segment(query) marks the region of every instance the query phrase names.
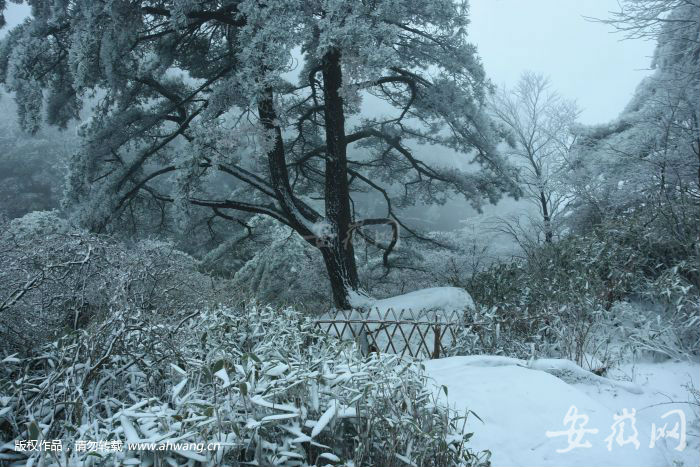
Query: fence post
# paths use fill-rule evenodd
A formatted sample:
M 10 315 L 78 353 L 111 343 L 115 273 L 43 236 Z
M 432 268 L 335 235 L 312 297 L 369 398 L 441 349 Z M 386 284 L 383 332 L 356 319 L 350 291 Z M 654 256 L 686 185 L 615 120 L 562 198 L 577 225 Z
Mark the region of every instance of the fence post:
M 362 356 L 365 357 L 369 356 L 370 350 L 369 341 L 367 336 L 366 327 L 366 323 L 361 323 L 362 326 L 359 333 L 356 337 L 359 345 L 360 351 Z
M 434 348 L 433 352 L 432 359 L 438 359 L 440 358 L 441 336 L 441 328 L 439 324 L 436 324 L 434 330 L 435 328 L 434 335 Z

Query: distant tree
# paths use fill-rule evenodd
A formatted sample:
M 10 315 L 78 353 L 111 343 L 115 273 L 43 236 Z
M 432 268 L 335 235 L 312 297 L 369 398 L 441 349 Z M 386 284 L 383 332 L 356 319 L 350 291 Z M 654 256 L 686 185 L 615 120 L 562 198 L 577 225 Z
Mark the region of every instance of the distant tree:
M 0 28 L 5 26 L 6 22 L 4 15 L 4 10 L 6 6 L 6 0 L 0 0 Z
M 664 100 L 663 105 L 668 105 L 673 115 L 672 119 L 678 121 L 685 117 L 689 120 L 674 126 L 676 131 L 680 130 L 686 133 L 686 139 L 692 142 L 692 148 L 698 161 L 698 187 L 700 187 L 700 109 L 700 99 L 700 0 L 622 0 L 619 4 L 619 11 L 612 13 L 611 17 L 600 21 L 613 27 L 627 38 L 640 38 L 658 41 L 651 64 L 656 73 L 642 86 L 662 89 L 662 95 L 651 100 Z M 680 105 L 686 107 L 691 111 L 681 115 L 674 109 Z
M 668 210 L 686 203 L 684 210 L 700 200 L 700 37 L 700 0 L 668 0 L 640 1 L 628 0 L 621 3 L 621 11 L 605 21 L 631 37 L 656 38 L 657 44 L 652 62 L 655 71 L 638 86 L 633 98 L 618 119 L 609 124 L 587 128 L 575 149 L 578 156 L 573 162 L 574 176 L 579 172 L 576 187 L 580 200 L 585 199 L 599 211 L 607 204 L 613 204 L 624 210 L 644 202 L 655 201 L 650 207 L 664 205 L 665 209 L 655 209 L 658 215 L 670 214 Z
M 20 124 L 31 131 L 39 128 L 44 111 L 48 122 L 59 126 L 76 117 L 86 97 L 100 97 L 83 129 L 84 145 L 72 164 L 69 179 L 69 199 L 83 222 L 99 232 L 136 200 L 147 198 L 159 203 L 171 203 L 185 212 L 198 205 L 225 219 L 234 219 L 236 211 L 266 215 L 289 227 L 321 251 L 331 284 L 336 307 L 349 308 L 360 291 L 351 236 L 367 225 L 390 225 L 395 238 L 381 247 L 389 253 L 396 242 L 397 227 L 413 232 L 400 218 L 398 208 L 420 201 L 428 203 L 442 202 L 452 193 L 464 196 L 476 207 L 518 190 L 495 148 L 499 136 L 483 109 L 489 86 L 474 46 L 467 42 L 468 3 L 449 0 L 416 1 L 260 0 L 169 0 L 93 2 L 51 0 L 32 4 L 32 18 L 9 32 L 0 49 L 0 79 L 16 95 Z M 481 171 L 459 172 L 447 162 L 435 163 L 419 154 L 419 145 L 447 147 L 483 166 Z M 354 207 L 352 193 L 369 190 L 379 193 L 386 202 L 386 217 L 362 219 Z M 386 103 L 386 114 L 368 114 L 362 105 L 362 98 L 377 99 Z M 212 178 L 231 177 L 232 188 L 214 193 Z M 298 83 L 289 82 L 292 72 L 299 72 Z
M 611 12 L 610 18 L 596 20 L 612 26 L 619 32 L 623 33 L 628 38 L 637 38 L 657 40 L 663 35 L 667 34 L 669 28 L 678 31 L 695 29 L 698 22 L 697 14 L 700 7 L 700 3 L 696 0 L 622 0 L 618 2 L 619 10 Z M 693 47 L 688 42 L 685 47 Z
M 508 130 L 512 139 L 512 144 L 507 153 L 521 169 L 521 180 L 526 198 L 535 204 L 539 212 L 539 220 L 530 223 L 537 226 L 537 236 L 549 244 L 553 241 L 558 219 L 568 192 L 559 185 L 560 172 L 565 169 L 566 156 L 575 139 L 573 130 L 579 111 L 575 103 L 562 98 L 558 93 L 552 90 L 548 79 L 542 75 L 525 71 L 514 89 L 501 88 L 492 98 L 492 110 L 495 116 Z M 506 228 L 515 234 L 518 226 L 512 223 Z
M 59 133 L 56 129 L 48 129 L 40 134 L 30 136 L 20 130 L 13 114 L 0 115 L 0 214 L 12 219 L 20 217 L 30 212 L 58 209 L 65 189 L 65 169 L 70 153 L 77 148 L 77 140 L 68 132 Z M 14 107 L 9 95 L 0 95 L 0 105 L 9 110 Z
M 700 275 L 697 270 L 697 259 L 700 255 L 700 39 L 700 0 L 670 1 L 626 1 L 621 3 L 622 13 L 615 16 L 612 24 L 631 35 L 657 39 L 657 45 L 652 63 L 655 71 L 640 83 L 631 101 L 617 119 L 608 124 L 584 128 L 573 149 L 567 176 L 574 198 L 568 206 L 572 214 L 569 219 L 577 232 L 589 230 L 610 217 L 620 223 L 635 217 L 642 219 L 645 234 L 656 243 L 655 252 L 658 256 L 658 264 L 671 266 L 680 261 L 688 264 L 683 270 L 689 281 L 700 288 Z

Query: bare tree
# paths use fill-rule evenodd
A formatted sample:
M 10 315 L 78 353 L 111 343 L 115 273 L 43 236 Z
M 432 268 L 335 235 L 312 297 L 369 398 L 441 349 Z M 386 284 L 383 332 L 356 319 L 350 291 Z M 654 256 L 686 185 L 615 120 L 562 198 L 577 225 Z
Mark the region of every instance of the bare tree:
M 556 92 L 552 90 L 548 78 L 531 72 L 525 72 L 515 88 L 511 90 L 502 87 L 492 98 L 492 110 L 496 118 L 502 122 L 510 133 L 512 139 L 509 155 L 520 167 L 524 195 L 538 207 L 539 219 L 531 219 L 531 224 L 537 226 L 537 239 L 542 235 L 545 242 L 551 243 L 556 232 L 556 218 L 560 213 L 567 196 L 565 191 L 558 186 L 557 180 L 559 172 L 564 168 L 565 157 L 575 140 L 573 127 L 580 112 L 574 102 L 564 99 Z

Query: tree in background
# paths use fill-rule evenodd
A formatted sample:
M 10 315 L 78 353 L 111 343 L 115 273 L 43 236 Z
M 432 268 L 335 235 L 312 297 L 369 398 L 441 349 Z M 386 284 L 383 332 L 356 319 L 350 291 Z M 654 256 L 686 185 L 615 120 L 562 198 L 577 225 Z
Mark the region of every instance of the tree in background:
M 65 187 L 65 169 L 70 154 L 77 146 L 76 138 L 68 132 L 61 133 L 54 129 L 47 129 L 34 137 L 29 139 L 17 125 L 15 116 L 11 112 L 0 116 L 0 177 L 0 217 L 4 216 L 10 219 L 18 218 L 32 211 L 50 210 L 59 208 Z M 9 96 L 1 94 L 0 103 L 10 109 L 13 107 Z
M 521 180 L 526 198 L 536 206 L 539 212 L 539 218 L 530 220 L 529 227 L 535 226 L 537 241 L 552 242 L 558 227 L 558 221 L 568 194 L 559 181 L 569 151 L 575 140 L 574 127 L 579 111 L 575 103 L 564 99 L 552 89 L 548 79 L 542 75 L 529 72 L 525 72 L 514 89 L 501 88 L 492 98 L 492 110 L 495 116 L 509 131 L 512 143 L 507 153 L 521 169 Z M 506 224 L 505 229 L 517 237 L 528 227 L 521 227 L 517 219 Z
M 20 123 L 28 130 L 38 130 L 45 112 L 47 123 L 62 125 L 79 114 L 86 96 L 100 98 L 82 132 L 85 143 L 69 169 L 69 200 L 81 222 L 100 232 L 138 200 L 173 205 L 185 214 L 195 206 L 208 208 L 219 217 L 234 220 L 237 212 L 264 214 L 287 226 L 321 251 L 337 307 L 350 308 L 353 297 L 361 296 L 351 236 L 367 225 L 391 225 L 394 239 L 383 245 L 385 263 L 396 242 L 399 226 L 408 234 L 414 231 L 400 219 L 399 208 L 418 202 L 441 203 L 452 193 L 464 196 L 477 208 L 484 201 L 495 202 L 503 193 L 518 194 L 509 171 L 495 149 L 499 136 L 483 109 L 489 86 L 474 46 L 467 42 L 468 4 L 451 0 L 355 2 L 337 1 L 181 1 L 111 2 L 107 3 L 55 0 L 33 5 L 32 18 L 9 32 L 0 49 L 0 77 L 7 88 L 16 93 Z M 442 145 L 482 166 L 482 170 L 465 173 L 421 156 L 420 145 Z M 354 209 L 353 192 L 375 191 L 386 201 L 386 217 L 366 219 Z M 367 114 L 362 98 L 383 101 L 385 113 Z M 227 190 L 214 191 L 222 184 L 210 182 L 223 177 L 231 180 Z M 289 80 L 298 71 L 299 80 Z
M 6 0 L 0 0 L 0 28 L 4 26 L 5 26 L 6 22 L 4 15 L 4 10 L 6 6 Z
M 582 134 L 576 149 L 577 156 L 572 162 L 572 184 L 579 205 L 592 212 L 587 217 L 594 221 L 641 206 L 661 220 L 666 227 L 683 229 L 693 222 L 686 216 L 694 211 L 700 199 L 700 35 L 700 0 L 670 0 L 642 1 L 628 0 L 620 4 L 621 10 L 607 22 L 628 36 L 656 39 L 657 45 L 652 62 L 653 74 L 640 83 L 632 100 L 618 118 L 609 124 L 590 127 Z
M 698 103 L 700 99 L 700 0 L 625 0 L 620 3 L 620 11 L 613 14 L 611 19 L 601 21 L 612 26 L 628 38 L 642 38 L 656 41 L 657 43 L 651 65 L 656 72 L 638 87 L 637 95 L 625 113 L 642 110 L 646 104 L 657 109 L 657 113 L 667 112 L 667 118 L 652 116 L 650 120 L 655 118 L 665 120 L 656 125 L 657 133 L 664 133 L 666 138 L 680 138 L 679 148 L 687 149 L 689 145 L 697 163 L 697 185 L 700 190 L 700 107 Z
M 532 353 L 522 342 L 533 343 L 541 354 L 560 355 L 584 364 L 591 354 L 604 363 L 611 355 L 605 346 L 618 340 L 633 349 L 674 358 L 696 357 L 699 348 L 700 292 L 700 185 L 698 177 L 698 123 L 700 75 L 700 2 L 696 0 L 620 0 L 621 12 L 609 22 L 626 34 L 658 41 L 653 61 L 654 73 L 640 83 L 631 101 L 618 118 L 608 124 L 576 128 L 576 140 L 567 155 L 560 189 L 570 195 L 562 214 L 564 234 L 559 242 L 530 249 L 526 258 L 508 263 L 503 261 L 476 276 L 469 291 L 486 312 L 482 314 L 485 327 L 468 331 L 464 353 L 501 352 L 503 347 L 516 345 L 504 352 L 525 355 Z M 499 340 L 488 341 L 499 330 L 506 329 Z M 598 370 L 610 367 L 605 362 Z
M 569 218 L 576 232 L 585 232 L 609 220 L 625 225 L 640 221 L 640 233 L 653 247 L 648 250 L 659 266 L 674 267 L 681 262 L 685 265 L 677 269 L 696 287 L 700 286 L 700 279 L 695 258 L 699 257 L 700 229 L 700 79 L 700 0 L 670 1 L 629 1 L 621 2 L 621 11 L 608 22 L 631 37 L 656 38 L 657 44 L 652 63 L 654 73 L 640 83 L 632 100 L 618 118 L 609 124 L 584 128 L 574 149 L 568 179 L 575 198 L 569 206 L 572 214 Z

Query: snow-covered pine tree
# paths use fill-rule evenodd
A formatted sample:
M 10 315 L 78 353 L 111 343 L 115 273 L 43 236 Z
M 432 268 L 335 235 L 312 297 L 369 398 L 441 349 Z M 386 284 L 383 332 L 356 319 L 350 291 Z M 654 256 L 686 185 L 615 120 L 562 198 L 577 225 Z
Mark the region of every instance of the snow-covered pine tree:
M 185 212 L 199 205 L 224 218 L 234 218 L 236 211 L 266 215 L 288 226 L 321 251 L 337 307 L 350 308 L 354 296 L 361 296 L 351 236 L 364 225 L 400 225 L 406 232 L 413 232 L 400 218 L 399 207 L 417 202 L 442 202 L 452 193 L 463 195 L 477 208 L 483 201 L 495 202 L 504 193 L 518 193 L 509 170 L 495 149 L 499 133 L 482 110 L 489 85 L 474 46 L 467 41 L 468 4 L 451 0 L 381 0 L 349 2 L 342 0 L 172 0 L 126 1 L 48 0 L 32 3 L 32 17 L 8 33 L 0 48 L 0 79 L 16 96 L 20 122 L 27 130 L 37 130 L 45 116 L 48 123 L 62 125 L 82 111 L 87 99 L 97 100 L 90 119 L 82 128 L 83 147 L 71 164 L 68 198 L 82 222 L 99 232 L 138 198 L 147 197 Z M 375 191 L 386 201 L 386 217 L 364 219 L 354 210 L 353 193 Z M 443 146 L 473 161 L 481 170 L 462 172 L 430 156 L 430 145 Z M 223 191 L 211 180 L 229 176 L 235 188 Z M 381 245 L 388 253 L 394 247 L 398 228 L 393 228 L 394 240 Z M 368 114 L 363 97 L 382 111 Z
M 569 180 L 576 198 L 569 208 L 578 209 L 576 221 L 582 224 L 594 224 L 632 210 L 646 211 L 662 225 L 677 230 L 671 235 L 684 242 L 697 236 L 697 207 L 700 200 L 700 24 L 700 0 L 679 1 L 663 0 L 648 1 L 628 0 L 621 3 L 621 10 L 611 23 L 632 37 L 644 37 L 658 40 L 652 63 L 655 72 L 639 84 L 632 99 L 618 118 L 608 124 L 584 128 L 574 148 Z
M 648 244 L 646 255 L 654 266 L 650 270 L 655 276 L 665 269 L 700 288 L 698 268 L 700 229 L 700 62 L 700 0 L 626 0 L 620 3 L 621 10 L 608 22 L 630 37 L 642 37 L 658 41 L 651 64 L 655 71 L 639 84 L 632 99 L 618 118 L 608 124 L 583 128 L 573 149 L 568 178 L 574 197 L 567 207 L 570 212 L 567 219 L 572 230 L 581 233 L 606 223 L 628 226 L 638 223 L 637 234 L 639 244 Z

